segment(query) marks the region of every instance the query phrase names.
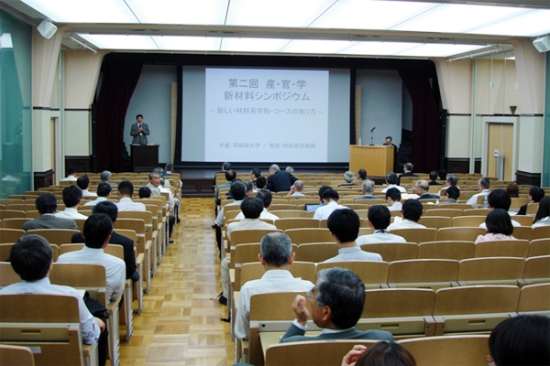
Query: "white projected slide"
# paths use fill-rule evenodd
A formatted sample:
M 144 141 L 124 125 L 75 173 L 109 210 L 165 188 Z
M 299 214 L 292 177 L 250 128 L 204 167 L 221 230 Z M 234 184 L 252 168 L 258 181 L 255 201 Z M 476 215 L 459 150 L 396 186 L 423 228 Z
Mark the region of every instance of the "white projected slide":
M 327 162 L 329 72 L 313 70 L 243 69 L 231 69 L 207 68 L 205 74 L 205 161 L 220 161 L 271 162 L 275 161 L 296 162 Z

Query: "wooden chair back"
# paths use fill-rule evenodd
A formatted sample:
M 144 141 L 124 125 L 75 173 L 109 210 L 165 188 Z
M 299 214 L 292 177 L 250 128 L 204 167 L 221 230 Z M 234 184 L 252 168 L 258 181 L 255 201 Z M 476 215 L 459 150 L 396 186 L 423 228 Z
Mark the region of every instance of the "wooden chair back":
M 305 243 L 307 244 L 302 244 L 297 247 L 295 260 L 304 261 L 318 263 L 322 262 L 337 255 L 338 255 L 339 246 L 335 243 Z
M 479 235 L 484 235 L 487 233 L 486 229 L 478 227 L 452 227 L 450 228 L 443 228 L 438 230 L 437 237 L 437 241 L 451 240 L 468 241 L 474 242 Z
M 531 240 L 535 240 L 539 239 L 550 238 L 550 226 L 539 226 L 541 227 L 536 227 L 532 228 Z
M 6 209 L 9 210 L 27 211 L 34 210 L 36 211 L 36 207 L 35 204 L 27 203 L 19 203 L 17 204 L 10 204 L 6 205 Z
M 380 318 L 401 317 L 424 316 L 432 316 L 435 299 L 435 292 L 429 289 L 401 288 L 367 289 L 365 303 L 362 315 L 362 318 Z M 406 302 L 407 306 L 403 306 Z
M 285 234 L 289 236 L 292 242 L 298 245 L 305 243 L 320 242 L 335 242 L 329 230 L 325 228 L 305 228 L 301 229 L 291 229 L 285 230 Z
M 21 366 L 35 366 L 34 357 L 32 352 L 30 348 L 22 346 L 16 346 L 0 344 L 0 365 Z
M 522 278 L 524 270 L 525 262 L 524 258 L 510 257 L 487 257 L 485 258 L 477 258 L 465 259 L 461 261 L 458 276 L 458 281 L 463 282 L 468 285 L 472 284 L 508 284 L 517 285 L 517 280 Z
M 12 243 L 12 244 L 18 241 L 22 236 L 26 235 L 25 231 L 21 229 L 14 229 L 0 228 L 0 243 Z M 2 260 L 1 257 L 0 260 Z
M 550 283 L 538 284 L 528 285 L 521 288 L 520 296 L 518 304 L 517 311 L 519 314 L 530 313 L 541 313 L 547 315 L 550 313 Z
M 529 226 L 521 226 L 519 227 L 515 226 L 512 235 L 513 236 L 517 239 L 530 241 L 532 238 L 533 229 Z
M 106 275 L 105 268 L 99 264 L 77 263 L 54 263 L 54 264 L 49 277 L 52 284 L 62 285 L 85 289 L 90 292 L 91 297 L 95 298 L 101 303 L 106 306 L 109 301 L 106 298 Z
M 397 261 L 390 263 L 388 275 L 388 284 L 400 287 L 413 287 L 434 288 L 447 287 L 456 282 L 459 268 L 459 262 L 455 260 L 441 259 L 416 259 L 412 260 Z
M 439 241 L 420 243 L 418 246 L 418 259 L 445 259 L 460 260 L 468 258 L 473 258 L 475 251 L 475 244 L 470 241 L 448 241 Z
M 527 257 L 529 246 L 529 242 L 526 240 L 500 240 L 496 241 L 492 241 L 480 242 L 475 246 L 475 253 L 474 257 L 520 257 L 524 258 Z
M 519 298 L 520 290 L 517 286 L 487 286 L 464 286 L 447 288 L 443 288 L 436 291 L 436 296 L 433 314 L 434 316 L 453 315 L 476 314 L 501 313 L 512 313 L 516 310 Z
M 252 229 L 248 230 L 235 230 L 231 232 L 231 247 L 243 243 L 254 243 L 261 242 L 261 239 L 266 235 L 272 232 L 282 232 L 281 230 L 265 229 Z
M 487 208 L 476 208 L 474 209 L 470 208 L 468 209 L 464 209 L 463 214 L 465 216 L 487 216 L 488 214 L 491 210 Z
M 526 210 L 526 214 L 529 215 L 533 215 L 537 213 L 539 204 L 538 202 L 532 202 L 534 203 L 529 203 Z
M 328 262 L 318 263 L 316 268 L 317 276 L 320 271 L 324 269 L 337 267 L 349 269 L 361 278 L 361 279 L 367 288 L 380 288 L 380 285 L 387 283 L 389 263 L 385 262 L 361 261 L 343 261 L 339 262 Z
M 385 242 L 383 243 L 373 243 L 365 244 L 361 245 L 361 249 L 364 251 L 377 253 L 381 255 L 383 260 L 387 262 L 391 262 L 401 260 L 416 259 L 418 252 L 418 245 L 415 243 L 397 243 Z
M 18 274 L 14 271 L 11 265 L 11 263 L 7 262 L 0 262 L 0 288 L 2 288 L 12 284 L 21 282 L 22 281 Z
M 529 246 L 528 257 L 532 257 L 546 255 L 550 255 L 550 238 L 547 238 L 543 239 L 539 239 L 533 240 L 531 241 Z
M 461 216 L 463 215 L 463 211 L 462 209 L 454 208 L 442 208 L 444 207 L 440 208 L 426 209 L 424 215 L 429 216 L 443 216 L 452 218 L 454 217 Z M 455 205 L 450 205 L 447 207 L 455 207 Z
M 424 242 L 433 241 L 437 240 L 437 236 L 438 230 L 433 228 L 405 228 L 403 229 L 396 229 L 391 231 L 391 233 L 402 237 L 409 243 L 419 243 Z
M 423 216 L 419 219 L 418 223 L 427 227 L 437 229 L 445 227 L 450 227 L 451 225 L 451 219 L 450 217 L 440 216 Z
M 284 231 L 288 229 L 309 228 L 319 228 L 320 226 L 319 220 L 311 218 L 281 218 L 275 221 L 275 226 L 279 229 Z
M 530 226 L 534 223 L 533 222 L 534 217 L 529 215 L 514 215 L 516 216 L 511 216 L 511 219 L 518 222 L 523 226 Z
M 5 220 L 3 219 L 16 218 L 23 218 L 27 217 L 25 211 L 21 210 L 6 209 L 4 210 L 0 210 L 0 219 Z
M 268 211 L 279 217 L 279 219 L 294 218 L 307 218 L 307 214 L 305 210 L 293 209 L 289 210 L 275 209 L 272 208 Z
M 24 223 L 31 220 L 33 220 L 29 218 L 3 218 L 1 224 L 2 224 L 2 228 L 13 229 L 18 229 L 22 230 L 23 228 Z
M 550 254 L 545 256 L 532 257 L 525 259 L 525 265 L 523 275 L 523 280 L 529 280 L 530 283 L 537 282 L 550 282 Z
M 489 335 L 458 335 L 451 337 L 445 336 L 441 336 L 411 339 L 404 339 L 397 342 L 410 352 L 419 366 L 424 365 L 462 365 L 483 366 L 487 363 L 486 358 L 489 353 L 488 341 Z M 462 350 L 468 350 L 466 353 Z
M 60 245 L 66 243 L 70 243 L 73 235 L 80 232 L 78 230 L 62 229 L 33 229 L 26 232 L 29 234 L 34 234 L 42 236 L 51 244 L 55 244 Z
M 486 218 L 486 216 L 461 216 L 459 217 L 454 217 L 452 220 L 452 227 L 477 227 L 481 224 L 485 222 Z

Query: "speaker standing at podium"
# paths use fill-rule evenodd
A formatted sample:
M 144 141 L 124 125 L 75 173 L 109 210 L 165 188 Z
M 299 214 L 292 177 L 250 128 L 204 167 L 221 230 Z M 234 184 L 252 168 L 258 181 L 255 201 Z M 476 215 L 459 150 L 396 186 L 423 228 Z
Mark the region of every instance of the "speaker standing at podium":
M 149 129 L 147 124 L 142 122 L 144 117 L 139 113 L 136 117 L 136 123 L 132 124 L 130 133 L 133 137 L 132 144 L 135 145 L 147 145 L 148 142 L 147 137 L 150 133 Z

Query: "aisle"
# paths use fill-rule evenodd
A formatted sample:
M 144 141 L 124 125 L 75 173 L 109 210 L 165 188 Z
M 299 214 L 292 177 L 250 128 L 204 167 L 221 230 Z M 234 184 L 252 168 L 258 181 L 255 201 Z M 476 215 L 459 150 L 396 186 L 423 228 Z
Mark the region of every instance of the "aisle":
M 231 365 L 233 360 L 233 344 L 230 339 L 228 324 L 220 321 L 220 317 L 227 317 L 226 308 L 209 299 L 216 296 L 221 290 L 217 249 L 215 244 L 214 231 L 210 228 L 213 222 L 212 198 L 183 198 L 180 216 L 182 222 L 177 225 L 173 235 L 174 243 L 170 244 L 151 286 L 150 294 L 144 296 L 144 309 L 141 316 L 134 316 L 134 334 L 129 344 L 122 344 L 121 353 L 121 366 L 162 365 Z

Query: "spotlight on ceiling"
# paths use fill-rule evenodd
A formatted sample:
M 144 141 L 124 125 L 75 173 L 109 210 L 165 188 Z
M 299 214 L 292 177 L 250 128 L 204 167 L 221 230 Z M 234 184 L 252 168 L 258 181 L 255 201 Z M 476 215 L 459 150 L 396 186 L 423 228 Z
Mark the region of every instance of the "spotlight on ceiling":
M 534 40 L 533 43 L 534 47 L 540 52 L 546 52 L 550 50 L 550 35 L 545 35 L 547 36 L 540 37 Z
M 45 19 L 38 25 L 37 29 L 38 31 L 44 38 L 49 39 L 55 34 L 58 28 L 52 23 L 49 21 Z

